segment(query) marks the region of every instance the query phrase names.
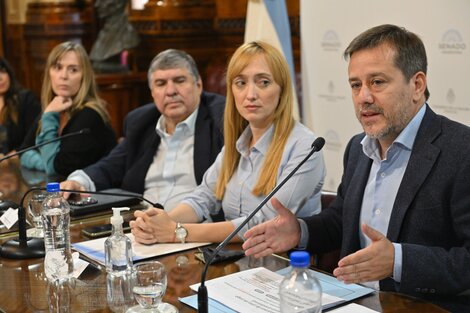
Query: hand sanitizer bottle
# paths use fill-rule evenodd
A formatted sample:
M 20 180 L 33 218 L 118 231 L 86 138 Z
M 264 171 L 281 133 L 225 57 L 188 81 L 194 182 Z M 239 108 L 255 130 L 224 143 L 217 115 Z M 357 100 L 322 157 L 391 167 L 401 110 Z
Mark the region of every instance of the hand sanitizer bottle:
M 122 210 L 129 210 L 129 208 L 113 208 L 113 215 L 110 220 L 112 227 L 112 233 L 106 240 L 104 245 L 105 247 L 105 259 L 106 271 L 110 274 L 116 275 L 123 274 L 127 274 L 132 272 L 132 267 L 133 263 L 132 258 L 132 248 L 130 239 L 124 234 L 122 225 L 124 220 L 120 213 Z
M 129 208 L 113 208 L 113 215 L 110 220 L 112 225 L 112 234 L 105 240 L 105 261 L 107 273 L 107 301 L 109 306 L 113 312 L 125 312 L 133 303 L 134 299 L 132 289 L 133 289 L 132 256 L 132 248 L 130 239 L 124 234 L 122 226 L 123 222 L 123 218 L 119 213 L 124 210 L 129 210 Z

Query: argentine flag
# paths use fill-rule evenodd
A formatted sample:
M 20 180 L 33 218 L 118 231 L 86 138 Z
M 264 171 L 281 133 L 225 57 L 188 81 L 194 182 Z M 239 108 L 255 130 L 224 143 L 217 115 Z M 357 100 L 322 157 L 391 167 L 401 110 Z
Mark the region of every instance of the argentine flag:
M 293 85 L 294 95 L 294 117 L 299 120 L 299 110 L 297 102 L 297 97 L 295 93 L 295 74 L 292 49 L 291 34 L 286 5 L 285 0 L 249 0 L 248 2 L 244 43 L 256 40 L 261 40 L 269 43 L 279 49 L 284 55 L 289 66 Z

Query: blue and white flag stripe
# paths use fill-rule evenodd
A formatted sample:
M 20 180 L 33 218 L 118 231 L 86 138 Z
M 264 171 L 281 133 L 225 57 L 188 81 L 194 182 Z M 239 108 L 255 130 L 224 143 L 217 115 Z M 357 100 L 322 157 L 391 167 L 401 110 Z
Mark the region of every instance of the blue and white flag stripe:
M 290 28 L 285 0 L 248 0 L 245 34 L 244 41 L 247 42 L 258 40 L 266 41 L 279 49 L 284 55 L 289 66 L 294 88 L 294 97 L 295 101 L 294 110 L 294 117 L 299 120 L 299 113 L 295 91 L 295 74 L 292 49 L 292 44 Z

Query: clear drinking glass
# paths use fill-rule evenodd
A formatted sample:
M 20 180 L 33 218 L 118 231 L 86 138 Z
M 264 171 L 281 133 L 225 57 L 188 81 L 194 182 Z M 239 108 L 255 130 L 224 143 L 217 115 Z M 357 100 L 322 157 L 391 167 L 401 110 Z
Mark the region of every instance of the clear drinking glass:
M 139 304 L 127 310 L 127 313 L 141 312 L 150 313 L 177 313 L 178 309 L 170 304 L 162 302 L 163 297 L 165 293 L 167 285 L 167 273 L 163 264 L 157 261 L 148 261 L 133 265 L 135 280 L 133 286 L 133 291 L 134 297 Z
M 44 237 L 42 218 L 41 212 L 42 210 L 42 204 L 46 197 L 46 193 L 40 191 L 34 192 L 32 196 L 28 206 L 29 210 L 28 210 L 34 226 L 36 230 L 32 232 L 31 236 L 34 237 Z

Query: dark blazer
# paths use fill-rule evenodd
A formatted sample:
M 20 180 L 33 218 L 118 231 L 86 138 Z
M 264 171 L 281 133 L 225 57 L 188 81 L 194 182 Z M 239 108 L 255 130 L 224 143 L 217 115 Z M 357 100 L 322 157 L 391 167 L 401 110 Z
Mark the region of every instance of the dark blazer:
M 144 190 L 145 177 L 160 143 L 160 138 L 156 132 L 156 124 L 161 114 L 154 103 L 149 103 L 130 112 L 127 116 L 124 123 L 124 139 L 105 157 L 98 162 L 83 169 L 93 181 L 97 190 L 112 188 L 120 188 L 142 194 Z M 225 97 L 215 94 L 202 92 L 195 128 L 194 151 L 194 166 L 196 182 L 200 183 L 207 168 L 212 164 L 223 145 L 223 135 L 222 128 Z
M 393 207 L 388 228 L 387 237 L 390 241 L 402 244 L 402 272 L 401 283 L 395 283 L 391 278 L 380 281 L 381 290 L 394 291 L 428 299 L 437 302 L 456 304 L 458 308 L 470 308 L 469 296 L 454 297 L 470 288 L 470 128 L 436 114 L 428 107 L 416 137 L 408 165 L 398 191 Z M 336 199 L 331 206 L 316 216 L 306 219 L 310 236 L 308 250 L 321 252 L 341 248 L 341 257 L 346 256 L 360 249 L 359 224 L 362 201 L 372 162 L 363 152 L 360 142 L 365 135 L 361 134 L 352 138 L 347 147 L 344 158 L 344 172 Z

